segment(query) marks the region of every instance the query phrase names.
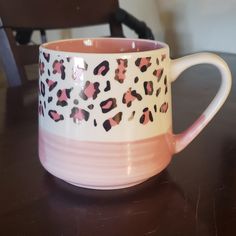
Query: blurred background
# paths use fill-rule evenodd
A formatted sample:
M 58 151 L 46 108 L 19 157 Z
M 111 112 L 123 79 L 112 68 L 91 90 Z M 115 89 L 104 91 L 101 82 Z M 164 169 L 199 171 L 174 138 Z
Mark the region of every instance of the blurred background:
M 236 45 L 235 41 L 236 37 L 236 31 L 234 27 L 236 19 L 235 13 L 236 9 L 236 0 L 230 0 L 225 1 L 217 0 L 174 0 L 170 1 L 162 0 L 119 0 L 119 6 L 140 20 L 145 22 L 152 32 L 156 40 L 167 42 L 170 46 L 171 50 L 171 55 L 173 58 L 194 52 L 201 51 L 210 51 L 234 53 L 236 52 Z M 100 25 L 98 26 L 94 26 L 75 28 L 63 30 L 53 30 L 47 31 L 47 40 L 49 41 L 59 39 L 83 37 L 89 37 L 104 36 L 108 35 L 109 27 L 108 25 Z M 132 30 L 126 26 L 122 25 L 125 37 L 137 38 L 137 34 Z M 40 33 L 36 30 L 31 37 L 32 41 L 36 43 L 41 43 Z M 4 86 L 4 73 L 2 69 L 0 69 L 0 86 Z
M 173 0 L 169 1 L 163 0 L 119 0 L 120 7 L 144 22 L 151 28 L 156 40 L 167 42 L 170 45 L 173 57 L 202 50 L 229 52 L 233 53 L 236 52 L 236 31 L 234 27 L 236 20 L 235 11 L 236 13 L 236 0 L 230 0 L 225 1 L 219 0 Z M 48 40 L 54 40 L 59 38 L 90 37 L 104 35 L 104 36 L 108 34 L 108 25 L 102 25 L 104 26 L 87 27 L 69 30 L 57 31 L 59 30 L 48 32 Z M 124 29 L 124 33 L 126 37 L 137 37 L 137 35 L 129 28 L 123 25 Z M 33 40 L 38 41 L 39 39 L 39 34 L 38 32 L 33 35 Z

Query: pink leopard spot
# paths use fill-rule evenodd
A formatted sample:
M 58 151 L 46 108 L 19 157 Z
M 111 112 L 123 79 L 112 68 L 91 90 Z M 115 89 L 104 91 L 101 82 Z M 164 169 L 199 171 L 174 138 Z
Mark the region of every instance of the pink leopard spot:
M 153 71 L 153 75 L 157 77 L 157 81 L 159 82 L 163 74 L 164 70 L 165 69 L 161 68 Z
M 100 92 L 99 87 L 99 83 L 97 82 L 93 83 L 89 81 L 86 81 L 84 88 L 80 93 L 80 97 L 85 100 L 88 100 L 89 98 L 93 98 L 93 100 L 97 98 L 97 97 Z
M 58 101 L 57 100 L 57 105 L 64 107 L 64 106 L 68 105 L 68 99 L 70 99 L 70 94 L 72 90 L 72 88 L 68 89 L 62 89 L 64 90 L 59 89 L 57 93 Z
M 140 118 L 140 123 L 144 125 L 148 124 L 149 122 L 153 122 L 153 117 L 151 112 L 148 108 L 144 108 L 143 111 L 143 113 L 141 117 Z
M 137 90 L 131 90 L 131 88 L 129 88 L 129 90 L 125 93 L 124 93 L 123 97 L 122 102 L 128 106 L 126 107 L 130 107 L 131 106 L 133 101 L 137 99 L 138 101 L 142 100 L 142 96 L 135 91 Z
M 93 97 L 93 96 L 96 91 L 96 90 L 93 83 L 90 83 L 86 88 L 84 91 L 85 95 L 89 98 Z
M 57 62 L 54 64 L 54 68 L 53 68 L 56 73 L 61 73 L 61 63 Z
M 71 111 L 70 117 L 74 119 L 72 120 L 76 123 L 77 123 L 84 120 L 87 121 L 89 118 L 89 112 L 88 112 L 85 110 L 77 107 L 73 107 Z
M 106 100 L 105 100 L 100 103 L 100 107 L 101 107 L 103 113 L 106 113 L 110 111 L 116 107 L 117 107 L 116 99 L 114 98 L 110 98 Z
M 139 68 L 141 72 L 145 72 L 151 65 L 151 57 L 142 57 L 144 58 L 140 58 L 136 59 L 135 64 L 138 68 L 139 66 Z
M 50 118 L 56 122 L 61 121 L 59 120 L 64 120 L 64 118 L 62 114 L 60 114 L 55 110 L 49 110 L 48 114 L 50 117 Z
M 112 105 L 112 101 L 108 101 L 105 105 L 102 106 L 102 109 L 109 109 Z
M 115 71 L 115 80 L 116 80 L 121 83 L 123 83 L 126 78 L 126 69 L 128 65 L 128 60 L 126 59 L 117 59 L 118 67 Z
M 100 67 L 98 71 L 98 75 L 101 75 L 102 73 L 106 68 L 107 67 L 104 66 Z

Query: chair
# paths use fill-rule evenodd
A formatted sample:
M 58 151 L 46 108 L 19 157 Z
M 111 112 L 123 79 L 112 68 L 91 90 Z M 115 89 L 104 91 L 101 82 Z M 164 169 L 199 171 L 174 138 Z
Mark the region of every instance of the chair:
M 110 33 L 112 37 L 123 37 L 123 33 L 121 23 L 117 22 L 113 16 L 118 8 L 119 7 L 118 0 L 85 0 L 34 0 L 30 1 L 24 0 L 17 1 L 13 0 L 0 0 L 0 57 L 2 57 L 3 66 L 6 73 L 7 81 L 10 87 L 26 84 L 28 81 L 25 68 L 26 65 L 34 64 L 38 62 L 38 45 L 21 45 L 17 43 L 14 34 L 14 30 L 40 30 L 42 33 L 49 29 L 58 29 L 96 25 L 108 23 L 110 27 Z

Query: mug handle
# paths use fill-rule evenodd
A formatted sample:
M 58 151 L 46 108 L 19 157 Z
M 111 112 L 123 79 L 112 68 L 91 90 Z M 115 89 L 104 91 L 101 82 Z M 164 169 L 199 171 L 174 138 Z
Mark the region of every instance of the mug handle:
M 177 153 L 184 149 L 203 129 L 210 121 L 215 115 L 221 107 L 229 94 L 231 86 L 232 81 L 231 77 L 231 73 L 228 66 L 224 60 L 220 57 L 214 54 L 210 53 L 196 53 L 198 54 L 189 55 L 175 60 L 171 60 L 170 73 L 171 82 L 175 81 L 180 74 L 186 69 L 194 65 L 201 64 L 211 64 L 217 67 L 221 74 L 221 84 L 219 89 L 216 95 L 206 109 L 196 121 L 188 128 L 184 131 L 179 134 L 173 134 L 174 148 L 175 146 L 174 152 Z

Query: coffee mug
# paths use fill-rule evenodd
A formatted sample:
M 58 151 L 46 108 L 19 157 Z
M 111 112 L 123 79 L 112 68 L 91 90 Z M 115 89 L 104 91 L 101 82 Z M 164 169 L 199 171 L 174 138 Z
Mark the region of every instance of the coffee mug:
M 162 171 L 170 163 L 172 155 L 182 150 L 193 140 L 212 118 L 223 104 L 229 93 L 231 85 L 231 74 L 227 65 L 220 57 L 209 53 L 200 53 L 183 57 L 175 60 L 170 59 L 168 45 L 157 41 L 136 39 L 102 38 L 94 38 L 92 39 L 75 39 L 63 40 L 46 43 L 40 46 L 39 65 L 39 154 L 40 160 L 45 169 L 55 176 L 74 185 L 88 188 L 101 189 L 117 189 L 131 186 L 141 183 Z M 204 112 L 190 128 L 179 134 L 173 134 L 172 129 L 171 83 L 186 69 L 191 66 L 203 63 L 212 64 L 218 68 L 221 74 L 221 86 L 216 96 Z

